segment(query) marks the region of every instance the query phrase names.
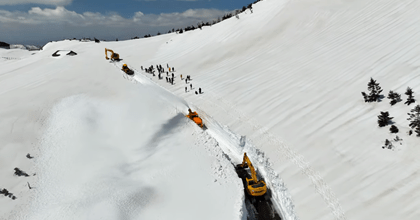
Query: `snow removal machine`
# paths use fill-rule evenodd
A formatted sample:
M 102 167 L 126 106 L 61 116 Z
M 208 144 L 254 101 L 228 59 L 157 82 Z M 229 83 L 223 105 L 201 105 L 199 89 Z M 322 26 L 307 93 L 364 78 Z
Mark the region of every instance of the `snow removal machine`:
M 248 219 L 257 220 L 282 220 L 273 204 L 271 200 L 271 191 L 267 187 L 266 183 L 262 179 L 258 180 L 256 171 L 246 153 L 244 153 L 243 162 L 235 166 L 235 169 L 238 175 L 242 180 L 244 186 L 245 200 L 245 206 L 247 210 L 248 214 Z M 245 168 L 249 168 L 249 170 Z
M 123 71 L 128 75 L 134 75 L 134 71 L 128 68 L 127 64 L 123 64 L 122 68 L 122 72 Z
M 202 128 L 204 128 L 204 125 L 202 120 L 195 111 L 193 113 L 190 108 L 189 110 L 188 108 L 189 114 L 185 116 L 192 120 L 199 126 Z
M 244 153 L 243 161 L 242 164 L 238 164 L 236 167 L 237 171 L 239 171 L 249 167 L 251 174 L 251 178 L 248 178 L 246 174 L 245 178 L 246 186 L 245 185 L 246 191 L 249 195 L 254 196 L 264 196 L 267 191 L 266 183 L 262 180 L 258 180 L 257 177 L 256 172 L 251 162 L 246 153 Z
M 119 55 L 118 53 L 114 53 L 113 50 L 105 48 L 106 61 L 107 60 L 111 59 L 113 61 L 120 61 L 121 59 L 120 60 Z M 112 52 L 111 53 L 110 59 L 108 56 L 108 52 Z

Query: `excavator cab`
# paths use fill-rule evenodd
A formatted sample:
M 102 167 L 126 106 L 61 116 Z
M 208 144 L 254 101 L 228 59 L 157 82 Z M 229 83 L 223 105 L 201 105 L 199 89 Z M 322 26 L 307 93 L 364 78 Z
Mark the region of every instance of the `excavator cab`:
M 114 53 L 113 50 L 105 48 L 105 52 L 106 58 L 107 60 L 112 59 L 110 60 L 116 61 L 120 61 L 119 55 L 118 53 Z M 108 56 L 108 52 L 111 52 L 111 54 L 110 58 Z
M 251 178 L 245 177 L 246 182 L 246 186 L 245 187 L 248 194 L 252 196 L 264 196 L 267 191 L 266 183 L 262 180 L 258 180 L 256 174 L 256 172 L 251 162 L 247 156 L 245 152 L 244 155 L 242 164 L 237 164 L 237 169 L 244 169 L 249 167 L 249 168 L 251 172 Z
M 204 125 L 201 118 L 200 118 L 196 112 L 192 112 L 191 109 L 188 109 L 189 113 L 189 114 L 185 116 L 187 117 L 194 121 L 196 124 L 202 128 L 203 128 Z

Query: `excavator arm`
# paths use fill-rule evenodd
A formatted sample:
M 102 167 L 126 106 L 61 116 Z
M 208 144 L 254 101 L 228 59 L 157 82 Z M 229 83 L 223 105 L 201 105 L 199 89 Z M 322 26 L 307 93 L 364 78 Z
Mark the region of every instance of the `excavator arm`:
M 244 154 L 243 161 L 241 165 L 241 167 L 245 168 L 248 167 L 250 168 L 251 173 L 251 177 L 254 182 L 258 182 L 255 169 L 252 164 L 250 160 L 246 154 L 245 152 Z
M 111 59 L 112 60 L 119 60 L 119 54 L 115 53 L 114 52 L 113 50 L 105 48 L 105 52 L 106 58 L 107 60 Z M 111 53 L 110 59 L 108 56 L 108 52 L 112 52 Z
M 247 186 L 246 185 L 247 191 L 248 193 L 253 196 L 261 196 L 265 194 L 267 190 L 266 185 L 266 183 L 262 180 L 258 180 L 257 177 L 255 169 L 252 164 L 245 152 L 244 155 L 242 164 L 239 164 L 238 167 L 245 168 L 249 167 L 251 174 L 251 179 L 246 178 L 246 182 Z

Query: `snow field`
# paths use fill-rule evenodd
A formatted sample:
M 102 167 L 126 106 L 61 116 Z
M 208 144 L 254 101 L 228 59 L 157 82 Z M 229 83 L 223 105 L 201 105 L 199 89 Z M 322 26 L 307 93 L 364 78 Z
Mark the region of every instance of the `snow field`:
M 254 5 L 253 13 L 247 13 L 199 31 L 159 36 L 152 40 L 146 39 L 126 43 L 139 48 L 138 55 L 134 60 L 122 44 L 118 50 L 127 56 L 127 63 L 138 69 L 140 65 L 169 64 L 176 67 L 177 75 L 192 75 L 194 86 L 203 88 L 205 94 L 196 96 L 184 92 L 184 84 L 179 82 L 174 86 L 162 85 L 197 106 L 220 123 L 228 126 L 235 134 L 244 135 L 270 159 L 273 168 L 282 178 L 289 189 L 299 219 L 361 219 L 365 218 L 382 219 L 417 219 L 420 214 L 414 207 L 417 202 L 411 195 L 417 195 L 419 178 L 416 172 L 420 162 L 413 156 L 418 154 L 419 138 L 405 134 L 408 130 L 406 115 L 414 106 L 404 106 L 401 102 L 391 108 L 386 98 L 380 103 L 364 103 L 360 92 L 367 90 L 367 83 L 371 76 L 380 83 L 385 97 L 390 89 L 402 94 L 409 85 L 417 95 L 420 84 L 418 73 L 420 47 L 417 41 L 420 31 L 418 27 L 420 6 L 418 1 L 371 1 L 335 2 L 324 0 L 315 2 L 306 0 L 294 1 L 279 1 L 265 0 Z M 399 137 L 403 138 L 402 144 L 394 151 L 381 149 L 385 139 L 396 138 L 385 128 L 378 128 L 376 120 L 379 112 L 388 110 L 400 129 Z
M 379 82 L 386 96 L 389 89 L 403 94 L 407 86 L 412 88 L 416 97 L 419 93 L 420 47 L 419 42 L 420 2 L 412 0 L 395 1 L 383 0 L 341 2 L 322 0 L 314 2 L 309 0 L 287 1 L 264 0 L 253 6 L 253 13 L 247 12 L 218 24 L 182 34 L 170 34 L 144 39 L 117 42 L 85 43 L 63 41 L 46 45 L 45 50 L 27 59 L 9 54 L 3 56 L 23 59 L 1 59 L 0 103 L 14 103 L 2 105 L 1 118 L 3 153 L 10 155 L 26 155 L 27 147 L 36 142 L 35 128 L 43 127 L 32 118 L 44 119 L 45 110 L 62 98 L 81 93 L 118 100 L 124 97 L 112 93 L 122 94 L 127 84 L 120 75 L 121 71 L 104 62 L 104 47 L 109 48 L 120 54 L 124 63 L 137 70 L 152 65 L 168 63 L 176 68 L 176 75 L 192 75 L 194 87 L 201 87 L 205 94 L 196 96 L 184 92 L 185 84 L 177 80 L 174 86 L 164 83 L 160 85 L 199 109 L 199 113 L 209 116 L 213 121 L 225 126 L 237 137 L 246 135 L 253 157 L 261 158 L 262 152 L 273 170 L 281 177 L 278 197 L 286 209 L 282 214 L 293 213 L 301 219 L 419 219 L 420 178 L 417 171 L 420 163 L 416 156 L 420 153 L 420 141 L 418 137 L 407 135 L 408 125 L 406 113 L 415 106 L 404 106 L 402 102 L 390 108 L 387 98 L 378 103 L 364 103 L 360 91 L 366 91 L 370 76 Z M 385 139 L 393 139 L 387 128 L 378 128 L 376 120 L 380 111 L 389 111 L 400 131 L 399 135 L 403 140 L 394 151 L 381 149 Z M 0 176 L 10 175 L 10 170 L 16 166 L 30 168 L 30 162 L 10 157 L 0 160 L 10 165 L 0 169 Z M 53 60 L 49 56 L 58 49 L 72 50 L 80 54 L 68 62 L 65 58 Z M 18 194 L 26 188 L 23 182 L 12 179 L 3 186 Z M 237 139 L 216 139 L 220 146 L 237 146 Z M 225 147 L 227 155 L 242 155 L 235 147 Z M 266 178 L 273 173 L 260 164 L 258 168 Z M 12 209 L 4 199 L 0 199 L 4 214 Z M 182 112 L 182 104 L 175 104 L 176 109 L 169 112 Z M 287 187 L 292 203 L 282 187 L 282 181 Z M 26 134 L 31 137 L 24 140 L 18 137 Z M 214 173 L 218 168 L 214 166 L 209 172 Z
M 8 111 L 2 111 L 3 118 L 8 118 L 19 112 L 36 112 L 36 114 L 27 114 L 28 122 L 23 121 L 22 115 L 18 120 L 3 120 L 3 128 L 12 129 L 12 137 L 16 135 L 24 138 L 16 139 L 15 145 L 21 148 L 12 148 L 10 136 L 3 139 L 6 146 L 1 151 L 11 159 L 2 158 L 3 166 L 0 174 L 7 177 L 6 181 L 2 178 L 2 186 L 16 195 L 19 199 L 13 201 L 5 197 L 0 199 L 3 208 L 0 219 L 169 219 L 241 219 L 247 216 L 243 209 L 243 187 L 239 178 L 227 174 L 235 171 L 221 153 L 214 152 L 216 142 L 203 134 L 197 126 L 179 113 L 179 108 L 186 112 L 186 102 L 150 84 L 130 84 L 102 56 L 84 57 L 92 44 L 88 46 L 66 41 L 49 45 L 36 56 L 20 57 L 20 63 L 16 63 L 12 60 L 4 60 L 5 67 L 27 70 L 20 76 L 14 77 L 6 72 L 0 72 L 3 85 L 10 85 L 0 98 L 4 100 L 23 100 L 4 106 Z M 58 49 L 71 49 L 79 54 L 74 57 L 64 57 L 57 59 L 49 56 Z M 28 178 L 14 177 L 11 171 L 15 166 L 38 174 Z M 30 83 L 39 77 L 48 75 L 36 85 Z M 24 157 L 29 151 L 35 158 L 31 160 Z M 31 71 L 32 66 L 26 63 L 36 63 L 36 71 Z M 66 63 L 66 59 L 73 59 L 72 67 Z M 32 190 L 27 189 L 26 181 L 31 182 Z M 24 145 L 24 141 L 33 141 L 32 145 Z M 13 154 L 20 155 L 22 159 L 16 160 Z M 3 136 L 11 131 L 2 130 Z

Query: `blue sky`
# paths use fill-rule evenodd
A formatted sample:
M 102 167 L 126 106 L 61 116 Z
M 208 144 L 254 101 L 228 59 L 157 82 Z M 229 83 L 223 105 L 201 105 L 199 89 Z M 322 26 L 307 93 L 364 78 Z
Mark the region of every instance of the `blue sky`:
M 173 28 L 181 28 L 191 25 L 196 25 L 200 21 L 210 21 L 222 16 L 228 12 L 242 7 L 254 2 L 255 0 L 152 0 L 120 0 L 116 1 L 106 0 L 0 0 L 0 41 L 14 44 L 18 43 L 42 45 L 51 40 L 61 40 L 65 38 L 97 37 L 108 40 L 126 39 L 136 36 L 142 37 L 147 34 L 155 35 L 159 32 L 164 33 Z

